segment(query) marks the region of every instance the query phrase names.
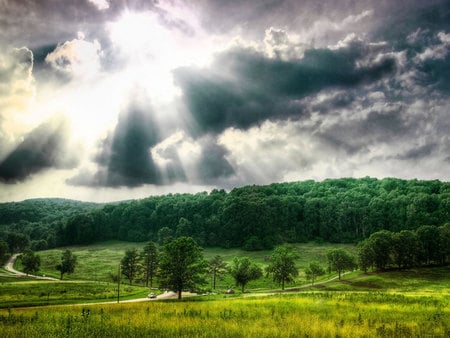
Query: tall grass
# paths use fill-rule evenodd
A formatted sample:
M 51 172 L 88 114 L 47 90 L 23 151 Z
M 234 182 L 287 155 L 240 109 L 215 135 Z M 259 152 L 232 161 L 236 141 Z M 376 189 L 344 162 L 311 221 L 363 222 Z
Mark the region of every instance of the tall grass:
M 204 337 L 377 337 L 410 337 L 417 336 L 448 337 L 450 333 L 449 295 L 437 295 L 425 297 L 412 294 L 405 296 L 397 294 L 360 292 L 309 292 L 311 293 L 270 296 L 251 299 L 222 299 L 198 301 L 172 302 L 151 301 L 144 303 L 62 307 L 50 307 L 43 311 L 27 309 L 0 310 L 0 336 L 5 337 L 173 337 L 181 336 Z

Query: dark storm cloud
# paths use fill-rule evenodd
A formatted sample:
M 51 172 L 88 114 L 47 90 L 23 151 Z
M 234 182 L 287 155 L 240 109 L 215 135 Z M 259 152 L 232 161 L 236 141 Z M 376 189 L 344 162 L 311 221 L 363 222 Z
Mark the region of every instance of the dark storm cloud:
M 225 147 L 217 143 L 217 141 L 211 137 L 207 137 L 200 142 L 202 148 L 201 151 L 201 155 L 196 168 L 198 176 L 197 180 L 199 180 L 202 184 L 215 182 L 219 179 L 227 178 L 233 175 L 235 171 L 226 158 L 228 152 Z
M 100 145 L 100 150 L 95 159 L 100 168 L 96 173 L 92 173 L 86 170 L 82 170 L 74 177 L 68 180 L 68 183 L 73 185 L 94 186 L 108 186 L 113 187 L 126 186 L 133 187 L 145 184 L 161 184 L 161 174 L 154 162 L 151 153 L 151 149 L 159 140 L 159 133 L 153 117 L 151 105 L 133 104 L 120 114 L 116 128 Z
M 147 183 L 158 184 L 160 181 L 160 174 L 154 164 L 150 151 L 151 147 L 158 141 L 158 130 L 152 118 L 148 108 L 138 107 L 133 107 L 120 117 L 117 126 L 107 147 L 107 171 L 106 184 L 110 186 L 137 186 Z
M 51 44 L 66 41 L 72 38 L 77 31 L 84 31 L 88 38 L 91 33 L 101 40 L 105 32 L 102 24 L 109 20 L 113 20 L 124 10 L 155 10 L 156 1 L 132 0 L 109 1 L 109 8 L 100 11 L 94 4 L 87 0 L 82 1 L 76 0 L 57 1 L 51 0 L 25 0 L 21 1 L 5 0 L 0 3 L 0 41 L 16 45 L 26 45 L 33 48 L 37 48 Z
M 358 67 L 356 62 L 364 56 L 365 46 L 361 43 L 354 43 L 349 46 L 335 50 L 327 49 L 314 49 L 306 50 L 302 59 L 289 61 L 269 58 L 253 50 L 245 49 L 228 51 L 217 58 L 211 70 L 184 68 L 175 71 L 176 80 L 183 90 L 187 105 L 196 123 L 194 133 L 219 133 L 230 126 L 245 129 L 267 120 L 272 120 L 301 117 L 304 109 L 298 101 L 306 96 L 315 94 L 326 88 L 351 88 L 378 80 L 395 70 L 395 61 L 391 58 L 384 58 L 377 62 L 365 67 Z
M 429 143 L 431 144 L 427 144 L 410 149 L 403 154 L 398 155 L 397 158 L 404 160 L 419 160 L 425 157 L 427 157 L 431 155 L 437 148 L 437 144 L 435 143 Z
M 0 162 L 0 182 L 13 183 L 24 180 L 31 175 L 52 167 L 62 168 L 73 167 L 76 162 L 68 157 L 66 153 L 66 127 L 64 121 L 51 121 L 42 124 L 26 135 L 24 141 L 19 144 L 7 157 Z

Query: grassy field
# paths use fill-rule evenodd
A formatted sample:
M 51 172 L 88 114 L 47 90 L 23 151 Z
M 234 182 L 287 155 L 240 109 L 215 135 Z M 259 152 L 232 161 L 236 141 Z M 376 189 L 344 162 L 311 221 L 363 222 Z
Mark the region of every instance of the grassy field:
M 142 249 L 142 243 L 107 242 L 87 247 L 74 247 L 70 248 L 78 257 L 77 271 L 68 280 L 60 282 L 46 281 L 33 281 L 11 277 L 6 271 L 0 271 L 0 337 L 9 337 L 195 337 L 428 337 L 450 337 L 450 267 L 428 268 L 362 274 L 359 270 L 348 274 L 340 281 L 334 280 L 312 286 L 307 283 L 302 273 L 287 293 L 280 293 L 279 287 L 266 277 L 248 285 L 250 292 L 243 294 L 225 295 L 222 291 L 234 283 L 229 276 L 219 283 L 219 290 L 216 294 L 187 298 L 181 301 L 165 300 L 150 300 L 138 303 L 87 304 L 94 302 L 115 301 L 117 287 L 115 283 L 107 282 L 110 274 L 117 273 L 117 266 L 126 249 L 133 248 Z M 326 267 L 326 251 L 335 247 L 342 247 L 350 251 L 354 251 L 354 246 L 309 243 L 296 245 L 301 256 L 297 263 L 301 272 L 314 259 Z M 263 266 L 267 264 L 265 258 L 271 252 L 250 252 L 212 248 L 204 251 L 207 259 L 219 254 L 229 263 L 235 256 L 249 256 Z M 62 250 L 50 250 L 40 253 L 44 265 L 43 274 L 58 276 L 55 268 Z M 148 288 L 121 284 L 121 300 L 144 297 L 149 292 Z M 83 305 L 56 305 L 82 303 Z M 22 307 L 48 305 L 44 307 Z M 329 275 L 322 280 L 330 279 Z M 87 282 L 80 279 L 92 280 Z
M 174 301 L 152 301 L 130 304 L 104 304 L 100 305 L 61 307 L 47 307 L 43 312 L 32 308 L 0 310 L 0 332 L 3 337 L 179 337 L 363 337 L 448 337 L 450 333 L 450 325 L 449 294 L 441 295 L 437 294 L 425 296 L 412 293 L 405 295 L 396 293 L 368 292 L 318 292 L 282 294 L 255 298 L 219 299 L 180 302 Z
M 0 283 L 0 308 L 35 306 L 58 304 L 68 304 L 90 302 L 96 302 L 113 301 L 117 300 L 117 284 L 112 283 L 98 282 L 62 281 L 64 282 L 22 280 L 19 282 L 4 282 Z M 134 298 L 146 297 L 149 292 L 147 288 L 137 286 L 121 285 L 120 294 L 120 299 L 123 300 Z
M 77 257 L 77 266 L 73 275 L 65 275 L 63 279 L 74 280 L 88 280 L 109 282 L 112 281 L 111 275 L 117 275 L 118 266 L 126 250 L 135 248 L 140 251 L 146 243 L 136 243 L 113 241 L 86 246 L 80 246 L 68 247 Z M 336 247 L 343 248 L 351 252 L 355 251 L 355 245 L 303 243 L 304 244 L 296 244 L 300 257 L 296 263 L 300 270 L 300 275 L 297 281 L 289 286 L 301 285 L 307 283 L 304 274 L 304 269 L 312 261 L 318 261 L 325 267 L 327 266 L 326 259 L 326 252 L 331 249 Z M 236 257 L 246 256 L 252 258 L 263 267 L 267 265 L 265 258 L 271 254 L 271 251 L 261 251 L 249 252 L 238 249 L 206 248 L 204 251 L 204 257 L 208 260 L 216 255 L 222 256 L 225 261 L 229 263 Z M 55 249 L 38 252 L 41 257 L 41 269 L 39 274 L 59 278 L 59 273 L 54 267 L 59 263 L 63 249 Z M 278 287 L 268 278 L 261 278 L 260 280 L 252 282 L 248 285 L 248 289 L 272 289 Z M 218 289 L 225 289 L 233 286 L 233 281 L 229 276 L 223 280 L 218 281 Z M 328 278 L 329 276 L 322 276 L 322 280 Z

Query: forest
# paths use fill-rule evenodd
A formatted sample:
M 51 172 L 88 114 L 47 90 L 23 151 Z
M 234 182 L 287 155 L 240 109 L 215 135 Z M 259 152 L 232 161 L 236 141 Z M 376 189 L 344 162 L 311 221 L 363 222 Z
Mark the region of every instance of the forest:
M 338 243 L 356 243 L 367 239 L 373 234 L 383 230 L 398 232 L 404 230 L 415 231 L 423 225 L 440 227 L 450 222 L 450 183 L 437 180 L 427 181 L 390 178 L 380 179 L 366 177 L 358 179 L 351 178 L 329 179 L 319 182 L 313 180 L 298 182 L 278 183 L 262 186 L 255 185 L 236 188 L 230 191 L 216 190 L 194 194 L 172 194 L 116 203 L 99 204 L 57 199 L 42 199 L 0 204 L 0 248 L 6 244 L 11 252 L 18 251 L 23 247 L 29 246 L 34 250 L 38 250 L 70 245 L 84 244 L 113 239 L 137 242 L 152 241 L 164 244 L 174 238 L 190 235 L 200 246 L 229 248 L 238 247 L 248 250 L 271 249 L 282 243 L 296 243 L 312 241 Z

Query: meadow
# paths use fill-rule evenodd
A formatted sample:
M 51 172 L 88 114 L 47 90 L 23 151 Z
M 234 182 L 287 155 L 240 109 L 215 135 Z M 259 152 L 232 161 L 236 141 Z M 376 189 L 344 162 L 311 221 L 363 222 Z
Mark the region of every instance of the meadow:
M 107 242 L 85 247 L 69 247 L 78 257 L 77 269 L 73 275 L 65 276 L 63 281 L 39 281 L 15 277 L 0 270 L 0 337 L 229 337 L 450 337 L 450 267 L 431 267 L 378 273 L 354 271 L 344 276 L 342 280 L 328 280 L 336 274 L 323 275 L 322 280 L 313 286 L 303 276 L 304 269 L 313 259 L 326 267 L 326 251 L 337 246 L 333 244 L 304 243 L 296 245 L 301 255 L 297 263 L 301 274 L 284 294 L 267 276 L 249 284 L 246 294 L 225 295 L 224 290 L 234 284 L 229 276 L 218 282 L 218 291 L 181 300 L 146 300 L 134 303 L 116 302 L 117 284 L 109 281 L 125 251 L 131 248 L 142 249 L 142 243 Z M 247 252 L 236 249 L 209 248 L 204 250 L 205 258 L 209 259 L 220 254 L 229 263 L 235 256 L 249 256 L 262 266 L 267 264 L 265 257 L 271 255 L 269 251 Z M 39 251 L 43 264 L 42 274 L 59 276 L 54 268 L 61 255 L 62 250 Z M 121 288 L 121 300 L 146 297 L 150 289 L 137 285 L 129 286 L 124 279 Z M 354 245 L 337 245 L 349 251 L 354 251 Z M 204 291 L 211 291 L 207 284 Z
M 41 258 L 41 267 L 38 274 L 59 278 L 59 272 L 54 268 L 60 261 L 61 253 L 66 249 L 70 249 L 77 257 L 77 265 L 74 273 L 70 275 L 64 275 L 64 280 L 86 280 L 110 282 L 114 279 L 112 277 L 117 275 L 118 266 L 127 249 L 136 249 L 140 252 L 146 243 L 139 243 L 115 241 L 108 241 L 86 246 L 75 246 L 36 252 Z M 325 243 L 321 244 L 310 242 L 312 243 L 306 243 L 294 244 L 299 253 L 299 258 L 296 263 L 300 271 L 299 279 L 289 287 L 307 283 L 304 273 L 304 269 L 308 266 L 311 261 L 318 261 L 324 268 L 327 266 L 326 251 L 335 248 L 342 248 L 351 252 L 356 252 L 355 246 L 350 244 L 333 244 Z M 217 255 L 221 255 L 225 262 L 231 263 L 234 257 L 248 256 L 264 268 L 267 264 L 266 257 L 270 256 L 271 251 L 254 251 L 250 252 L 239 249 L 204 248 L 204 258 L 208 260 Z M 272 282 L 270 278 L 262 278 L 259 280 L 251 282 L 248 286 L 249 289 L 274 289 L 279 287 Z M 226 289 L 232 287 L 234 283 L 231 277 L 227 276 L 222 280 L 218 280 L 217 287 L 220 289 Z M 321 280 L 329 279 L 330 275 L 322 276 Z
M 0 331 L 3 337 L 201 337 L 415 337 L 448 337 L 450 333 L 450 299 L 449 294 L 422 295 L 413 293 L 406 294 L 379 292 L 340 292 L 318 291 L 289 294 L 280 294 L 261 297 L 232 299 L 200 297 L 195 301 L 150 301 L 139 303 L 46 307 L 45 311 L 29 308 L 0 310 Z

